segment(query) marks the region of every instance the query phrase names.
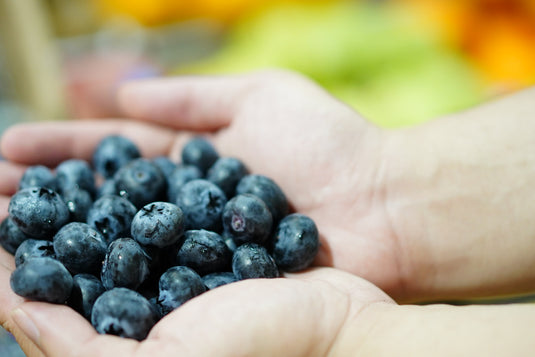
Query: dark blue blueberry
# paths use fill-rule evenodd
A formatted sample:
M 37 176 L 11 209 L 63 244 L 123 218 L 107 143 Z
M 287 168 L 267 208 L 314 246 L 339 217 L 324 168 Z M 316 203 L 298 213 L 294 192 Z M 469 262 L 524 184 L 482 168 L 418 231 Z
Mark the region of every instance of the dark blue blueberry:
M 161 307 L 164 314 L 167 314 L 174 310 L 192 298 L 206 291 L 206 288 L 202 281 L 202 279 L 193 269 L 183 266 L 175 266 L 167 270 L 161 277 L 159 283 L 159 295 L 158 302 Z
M 118 195 L 118 192 L 116 186 L 115 180 L 112 179 L 114 178 L 110 178 L 108 179 L 107 179 L 98 187 L 97 192 L 97 198 L 99 198 L 108 195 Z
M 275 232 L 274 239 L 274 244 L 272 256 L 279 267 L 283 270 L 291 272 L 302 270 L 309 266 L 313 261 L 317 254 L 320 246 L 318 230 L 313 220 L 302 214 L 295 213 L 287 216 L 281 220 Z
M 69 159 L 59 164 L 56 169 L 56 181 L 58 186 L 58 190 L 62 193 L 73 188 L 78 188 L 87 191 L 93 198 L 96 192 L 96 187 L 94 174 L 88 162 L 77 159 Z
M 70 216 L 68 208 L 59 194 L 52 190 L 41 187 L 33 187 L 18 191 L 11 199 L 8 210 L 11 218 L 22 232 L 32 237 L 40 239 L 49 239 L 65 224 L 69 221 Z
M 71 292 L 73 284 L 73 280 L 71 275 L 65 267 L 58 261 L 52 258 L 46 257 L 41 258 L 36 258 L 28 260 L 13 271 L 10 278 L 11 289 L 18 295 L 31 300 L 62 304 L 66 302 Z
M 229 200 L 225 206 L 222 217 L 224 231 L 232 236 L 237 245 L 249 242 L 263 244 L 268 238 L 272 228 L 272 216 L 266 204 L 259 197 L 249 194 L 240 194 Z
M 24 173 L 19 183 L 19 190 L 31 187 L 45 187 L 53 190 L 57 190 L 56 179 L 54 173 L 49 168 L 42 165 L 35 165 L 27 168 Z
M 106 195 L 96 200 L 88 213 L 87 223 L 92 227 L 99 231 L 103 236 L 108 245 L 115 239 L 121 237 L 126 237 L 130 236 L 130 229 L 132 220 L 137 211 L 136 207 L 126 199 L 115 195 Z
M 14 256 L 15 260 L 15 266 L 17 267 L 21 265 L 28 260 L 34 258 L 48 257 L 56 259 L 53 244 L 51 241 L 45 240 L 27 239 L 20 245 L 16 251 Z
M 70 213 L 70 221 L 79 222 L 86 222 L 88 213 L 93 203 L 92 195 L 87 191 L 79 188 L 71 188 L 63 191 L 61 195 Z
M 167 187 L 167 182 L 161 170 L 150 161 L 146 159 L 139 158 L 132 161 L 119 169 L 114 176 L 115 183 L 118 194 L 126 198 L 134 204 L 138 209 L 151 202 L 159 201 L 165 198 Z
M 77 222 L 72 222 L 61 228 L 53 238 L 54 249 L 56 257 L 72 274 L 87 273 L 98 275 L 101 269 L 101 265 L 106 253 L 107 245 L 102 236 L 97 230 L 85 223 Z
M 289 213 L 289 205 L 285 195 L 281 189 L 272 179 L 262 175 L 245 175 L 236 187 L 236 194 L 243 194 L 247 193 L 255 195 L 262 199 L 268 207 L 272 215 L 274 223 L 276 223 Z
M 78 274 L 73 277 L 73 288 L 70 296 L 67 302 L 68 305 L 83 316 L 90 321 L 92 309 L 96 299 L 106 291 L 99 279 L 93 275 L 89 274 Z
M 220 187 L 226 195 L 228 197 L 233 197 L 235 194 L 236 187 L 238 183 L 244 176 L 248 174 L 248 171 L 243 162 L 238 159 L 230 157 L 223 157 L 225 158 L 220 158 L 211 166 L 206 175 L 206 179 L 212 182 Z
M 22 232 L 9 216 L 2 221 L 0 228 L 0 244 L 8 253 L 14 254 L 21 243 L 30 238 L 29 236 Z
M 234 253 L 232 261 L 232 270 L 237 279 L 240 280 L 254 278 L 275 278 L 279 276 L 279 271 L 275 262 L 268 252 L 266 248 L 254 243 L 247 243 L 238 247 Z
M 174 170 L 177 166 L 177 164 L 175 163 L 169 158 L 165 156 L 160 156 L 152 159 L 152 163 L 160 169 L 166 178 L 169 178 Z
M 202 275 L 218 271 L 229 270 L 232 256 L 232 252 L 228 248 L 221 236 L 217 233 L 205 230 L 190 230 L 185 232 L 185 239 L 177 254 L 177 265 L 187 266 L 193 269 Z
M 112 178 L 116 171 L 120 168 L 132 160 L 141 157 L 138 147 L 130 140 L 122 136 L 113 135 L 105 138 L 98 144 L 93 154 L 92 162 L 96 172 L 103 176 L 105 178 Z
M 183 148 L 181 154 L 182 162 L 185 164 L 190 164 L 195 166 L 199 168 L 204 174 L 216 161 L 219 157 L 217 152 L 210 142 L 205 139 L 201 137 L 195 137 L 188 141 Z
M 101 280 L 105 288 L 109 290 L 115 287 L 124 287 L 135 290 L 138 288 L 149 275 L 149 266 L 148 257 L 136 241 L 131 238 L 118 238 L 109 245 L 102 268 L 101 275 Z
M 153 245 L 159 247 L 169 246 L 179 241 L 184 231 L 184 223 L 183 214 L 180 208 L 176 205 L 166 202 L 153 202 L 145 206 L 137 212 L 132 221 L 131 228 L 132 237 L 139 243 L 145 245 Z
M 208 289 L 213 289 L 217 287 L 238 281 L 234 273 L 230 272 L 217 272 L 206 275 L 202 277 L 203 282 Z
M 214 231 L 220 231 L 221 227 L 221 215 L 227 200 L 226 196 L 220 188 L 214 184 L 204 179 L 191 180 L 183 186 L 178 195 L 177 200 L 177 204 L 182 210 L 185 217 L 185 226 L 186 230 L 195 229 L 204 229 Z
M 105 292 L 95 301 L 92 309 L 91 322 L 98 333 L 114 335 L 125 338 L 132 338 L 140 341 L 146 338 L 150 330 L 157 322 L 159 317 L 157 312 L 151 303 L 144 297 L 140 294 L 132 290 L 125 288 L 115 288 Z
M 188 182 L 197 179 L 203 178 L 203 174 L 196 166 L 190 165 L 179 164 L 174 170 L 168 178 L 168 186 L 167 197 L 169 202 L 176 202 L 180 189 Z

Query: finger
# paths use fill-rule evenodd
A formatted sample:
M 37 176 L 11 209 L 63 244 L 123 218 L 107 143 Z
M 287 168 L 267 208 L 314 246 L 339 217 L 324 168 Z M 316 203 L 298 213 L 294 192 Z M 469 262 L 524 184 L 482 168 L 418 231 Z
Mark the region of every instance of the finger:
M 36 302 L 25 302 L 12 313 L 15 323 L 33 343 L 47 356 L 131 356 L 138 347 L 139 343 L 131 339 L 125 339 L 109 335 L 99 335 L 87 320 L 67 306 Z
M 27 165 L 38 164 L 53 166 L 66 159 L 77 158 L 89 160 L 98 142 L 108 135 L 122 135 L 131 139 L 140 149 L 142 156 L 149 157 L 166 154 L 173 141 L 173 131 L 159 126 L 121 120 L 81 120 L 77 121 L 55 122 L 24 124 L 13 126 L 6 131 L 1 142 L 1 150 L 6 159 Z
M 244 101 L 248 94 L 256 85 L 258 75 L 230 75 L 226 76 L 191 76 L 138 81 L 125 84 L 118 92 L 118 106 L 126 116 L 160 123 L 182 129 L 195 130 L 214 130 L 225 126 L 229 123 L 238 107 Z
M 0 247 L 0 322 L 2 326 L 14 336 L 26 356 L 44 356 L 38 348 L 31 340 L 27 338 L 14 322 L 11 316 L 10 311 L 23 303 L 24 299 L 14 294 L 10 287 L 9 281 L 11 273 L 15 267 L 13 256 Z
M 189 301 L 168 315 L 155 326 L 149 335 L 149 340 L 175 340 L 175 350 L 188 355 L 193 349 L 197 355 L 310 355 L 310 350 L 327 351 L 334 331 L 338 331 L 352 305 L 347 298 L 347 292 L 339 284 L 361 287 L 370 290 L 371 283 L 359 284 L 362 280 L 350 274 L 344 274 L 332 281 L 337 271 L 331 268 L 325 275 L 320 268 L 309 272 L 307 277 L 303 276 L 292 279 L 252 279 L 226 285 L 209 291 Z M 379 290 L 373 286 L 369 299 L 370 303 L 380 299 L 373 299 L 371 295 Z M 201 315 L 203 323 L 198 323 Z
M 335 286 L 362 303 L 381 301 L 385 302 L 394 303 L 394 300 L 372 283 L 366 280 L 356 276 L 350 273 L 332 268 L 312 268 L 296 273 L 285 273 L 285 277 L 289 278 L 314 282 L 327 282 Z
M 12 163 L 5 161 L 0 161 L 0 171 L 2 174 L 0 181 L 0 195 L 11 195 L 15 193 L 18 187 L 19 182 L 27 166 Z

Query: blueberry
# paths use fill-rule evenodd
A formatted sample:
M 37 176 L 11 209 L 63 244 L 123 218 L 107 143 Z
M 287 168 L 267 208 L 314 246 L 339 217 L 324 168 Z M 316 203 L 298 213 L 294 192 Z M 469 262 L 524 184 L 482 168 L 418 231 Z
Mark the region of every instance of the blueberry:
M 161 277 L 159 283 L 159 295 L 158 302 L 161 307 L 164 314 L 167 314 L 180 306 L 190 299 L 206 291 L 206 288 L 202 281 L 201 277 L 192 269 L 184 266 L 175 266 L 168 269 Z
M 236 188 L 236 194 L 243 194 L 247 193 L 255 195 L 262 199 L 268 207 L 272 215 L 274 224 L 276 223 L 289 213 L 289 205 L 286 197 L 282 190 L 272 179 L 262 175 L 254 175 L 250 174 L 243 177 L 238 184 Z
M 219 156 L 212 144 L 205 139 L 201 137 L 195 137 L 188 141 L 183 148 L 181 154 L 183 164 L 190 164 L 195 166 L 199 168 L 204 174 L 215 162 L 219 157 Z
M 126 199 L 115 195 L 106 195 L 96 200 L 88 213 L 87 223 L 92 227 L 98 230 L 103 236 L 108 245 L 115 239 L 121 237 L 126 237 L 130 236 L 130 229 L 132 220 L 137 211 L 136 207 Z
M 57 259 L 73 274 L 85 273 L 98 274 L 101 269 L 101 265 L 106 253 L 107 245 L 99 232 L 85 223 L 77 222 L 72 222 L 61 228 L 56 234 L 53 239 L 54 251 Z
M 206 287 L 210 290 L 223 285 L 238 281 L 234 273 L 230 272 L 215 272 L 202 277 L 202 280 Z
M 70 221 L 79 222 L 86 222 L 88 213 L 93 203 L 93 200 L 90 193 L 88 191 L 78 188 L 74 187 L 63 190 L 61 195 L 63 199 L 66 204 L 70 214 Z
M 164 199 L 167 188 L 167 182 L 161 170 L 150 161 L 146 159 L 139 158 L 132 161 L 119 169 L 114 176 L 115 183 L 118 194 L 126 198 L 134 204 L 138 209 L 149 203 Z
M 56 182 L 61 193 L 68 189 L 77 188 L 87 191 L 93 197 L 96 192 L 96 186 L 93 172 L 90 166 L 86 161 L 77 159 L 70 159 L 59 164 L 56 169 Z
M 132 160 L 141 157 L 140 151 L 132 141 L 122 136 L 114 135 L 105 138 L 98 144 L 93 154 L 92 162 L 96 172 L 103 176 L 105 178 L 111 178 L 117 170 Z
M 30 238 L 29 236 L 22 232 L 9 216 L 2 221 L 0 225 L 0 244 L 8 253 L 14 254 L 19 246 L 26 240 Z
M 158 313 L 150 302 L 140 294 L 132 290 L 125 288 L 115 288 L 105 292 L 94 302 L 91 317 L 91 322 L 99 334 L 106 334 L 115 335 L 120 337 L 141 340 L 145 339 L 151 328 L 155 325 L 158 320 Z
M 109 245 L 102 268 L 101 275 L 101 279 L 104 286 L 107 290 L 117 287 L 125 287 L 134 290 L 138 288 L 141 284 L 149 275 L 149 264 L 147 256 L 136 241 L 131 238 L 118 238 Z
M 177 164 L 175 163 L 169 158 L 165 156 L 159 156 L 152 159 L 152 163 L 160 169 L 166 178 L 170 177 L 172 173 L 177 166 Z
M 268 238 L 272 228 L 272 216 L 266 204 L 259 197 L 249 194 L 240 194 L 228 201 L 224 208 L 222 218 L 224 231 L 232 236 L 237 245 L 249 242 L 263 244 Z
M 228 197 L 233 197 L 235 194 L 235 190 L 238 183 L 244 176 L 248 174 L 248 171 L 243 162 L 238 159 L 230 157 L 225 157 L 223 158 L 219 158 L 209 169 L 206 175 L 206 179 L 212 182 L 220 187 L 226 195 Z
M 21 265 L 28 260 L 33 258 L 48 257 L 52 258 L 56 258 L 52 241 L 45 240 L 27 239 L 19 246 L 15 253 L 15 266 L 17 267 Z
M 69 221 L 69 210 L 60 195 L 54 191 L 43 187 L 33 187 L 18 191 L 11 199 L 8 210 L 11 218 L 22 232 L 32 237 L 40 239 L 50 239 L 63 225 Z
M 203 178 L 203 174 L 196 166 L 190 165 L 179 164 L 173 171 L 167 180 L 168 184 L 167 198 L 169 202 L 176 202 L 180 189 L 188 182 L 197 179 Z
M 221 215 L 227 200 L 226 196 L 220 188 L 214 184 L 204 179 L 198 179 L 187 182 L 179 192 L 177 199 L 177 204 L 183 211 L 185 218 L 185 226 L 186 230 L 193 229 L 204 229 L 218 232 L 221 228 Z
M 57 190 L 56 178 L 53 172 L 49 168 L 42 165 L 35 165 L 27 168 L 24 173 L 19 183 L 18 189 L 20 190 L 31 187 L 45 187 L 53 190 Z
M 274 239 L 273 257 L 278 266 L 285 271 L 293 272 L 305 269 L 311 264 L 318 252 L 319 248 L 319 235 L 318 230 L 313 220 L 302 214 L 295 213 L 287 216 L 281 220 L 275 232 Z
M 275 278 L 279 276 L 278 268 L 275 262 L 268 252 L 266 248 L 254 243 L 247 243 L 238 247 L 234 253 L 232 261 L 232 271 L 238 280 L 253 278 Z
M 146 245 L 152 245 L 160 247 L 168 246 L 178 242 L 184 231 L 184 223 L 183 214 L 180 208 L 176 205 L 166 202 L 153 202 L 145 206 L 137 212 L 132 221 L 131 228 L 132 237 L 141 244 Z
M 97 189 L 97 194 L 96 192 L 97 198 L 99 198 L 108 195 L 118 195 L 118 191 L 117 190 L 115 181 L 113 178 L 109 178 L 104 181 Z
M 93 275 L 89 274 L 85 274 L 78 274 L 73 277 L 73 288 L 70 296 L 67 302 L 69 306 L 82 315 L 88 320 L 91 320 L 91 312 L 96 299 L 106 291 L 99 279 Z
M 73 284 L 73 280 L 71 275 L 65 267 L 58 261 L 52 258 L 45 257 L 28 260 L 13 271 L 10 278 L 11 289 L 18 295 L 31 300 L 42 301 L 60 304 L 66 302 L 71 292 Z
M 232 256 L 231 252 L 219 234 L 205 230 L 190 230 L 185 232 L 185 239 L 177 254 L 177 265 L 187 266 L 195 270 L 201 275 L 229 269 Z

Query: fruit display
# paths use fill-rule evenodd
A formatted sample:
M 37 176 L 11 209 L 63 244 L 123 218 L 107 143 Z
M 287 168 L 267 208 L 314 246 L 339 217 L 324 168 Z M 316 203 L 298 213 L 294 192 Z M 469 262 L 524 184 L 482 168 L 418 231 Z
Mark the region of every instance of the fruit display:
M 98 332 L 142 340 L 158 320 L 191 299 L 212 289 L 245 279 L 282 277 L 284 273 L 300 271 L 310 266 L 319 250 L 319 232 L 312 219 L 302 214 L 290 211 L 290 205 L 283 191 L 272 178 L 251 173 L 239 159 L 220 156 L 210 142 L 200 137 L 193 138 L 182 148 L 180 164 L 163 157 L 143 158 L 135 144 L 123 136 L 110 136 L 103 139 L 96 148 L 91 163 L 73 159 L 62 162 L 54 170 L 41 166 L 29 167 L 20 181 L 19 189 L 12 197 L 8 207 L 9 216 L 0 224 L 0 245 L 15 256 L 16 267 L 11 276 L 11 287 L 15 293 L 27 299 L 70 306 L 90 321 Z

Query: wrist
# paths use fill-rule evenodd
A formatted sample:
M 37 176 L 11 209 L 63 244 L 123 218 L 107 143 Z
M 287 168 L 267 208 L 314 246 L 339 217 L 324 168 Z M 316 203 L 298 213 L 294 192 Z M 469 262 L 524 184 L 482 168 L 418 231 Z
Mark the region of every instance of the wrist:
M 400 248 L 400 265 L 404 267 L 405 296 L 400 300 L 455 299 L 525 293 L 535 284 L 535 247 L 532 243 L 535 236 L 535 226 L 531 223 L 535 207 L 535 160 L 535 143 L 530 135 L 535 129 L 535 123 L 531 118 L 535 111 L 530 105 L 512 105 L 517 102 L 506 99 L 483 107 L 415 127 L 390 132 L 386 151 L 388 174 L 385 198 L 387 212 Z

